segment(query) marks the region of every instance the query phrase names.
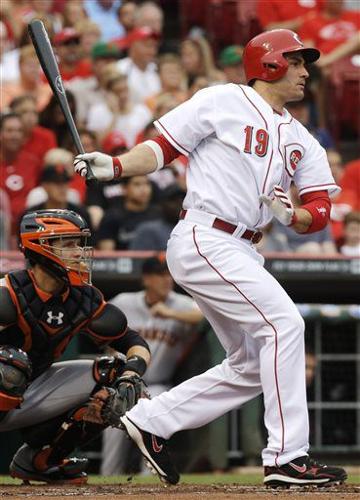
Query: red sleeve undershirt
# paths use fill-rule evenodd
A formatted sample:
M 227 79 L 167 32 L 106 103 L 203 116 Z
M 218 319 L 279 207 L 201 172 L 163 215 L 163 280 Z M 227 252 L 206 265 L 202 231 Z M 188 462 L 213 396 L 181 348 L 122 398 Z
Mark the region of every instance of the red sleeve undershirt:
M 316 232 L 321 230 L 325 228 L 330 219 L 331 202 L 327 190 L 318 191 L 307 193 L 301 196 L 302 205 L 299 207 L 306 210 L 312 215 L 312 222 L 306 232 L 301 234 L 307 234 Z
M 172 145 L 163 135 L 161 135 L 151 140 L 158 144 L 161 148 L 163 153 L 164 159 L 164 165 L 166 165 L 182 154 L 174 147 Z

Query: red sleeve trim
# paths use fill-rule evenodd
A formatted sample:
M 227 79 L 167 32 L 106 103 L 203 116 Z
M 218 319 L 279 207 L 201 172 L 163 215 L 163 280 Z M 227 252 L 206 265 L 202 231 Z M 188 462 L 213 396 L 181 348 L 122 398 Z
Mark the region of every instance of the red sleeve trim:
M 168 164 L 176 158 L 182 154 L 168 141 L 164 135 L 160 135 L 160 136 L 153 138 L 152 140 L 158 144 L 161 148 L 163 153 L 164 159 L 164 165 Z
M 329 197 L 327 191 L 319 191 L 315 192 L 307 193 L 301 196 L 302 203 L 301 208 L 307 210 L 311 214 L 312 218 L 312 222 L 306 232 L 301 234 L 308 234 L 312 233 L 317 232 L 325 228 L 328 223 L 330 219 L 331 202 Z

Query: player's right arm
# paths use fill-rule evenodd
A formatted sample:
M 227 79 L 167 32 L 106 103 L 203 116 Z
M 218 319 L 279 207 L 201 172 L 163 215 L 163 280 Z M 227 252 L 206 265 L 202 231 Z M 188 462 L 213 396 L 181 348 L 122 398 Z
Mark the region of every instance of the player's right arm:
M 220 103 L 222 95 L 222 89 L 218 90 L 214 87 L 200 90 L 192 98 L 176 107 L 156 121 L 155 125 L 161 135 L 151 140 L 146 141 L 132 148 L 129 152 L 117 157 L 113 157 L 97 152 L 77 155 L 74 161 L 74 170 L 82 176 L 86 176 L 87 166 L 85 161 L 89 162 L 95 177 L 102 182 L 122 177 L 148 174 L 160 169 L 181 154 L 189 155 L 202 140 L 213 133 L 216 119 L 216 95 Z

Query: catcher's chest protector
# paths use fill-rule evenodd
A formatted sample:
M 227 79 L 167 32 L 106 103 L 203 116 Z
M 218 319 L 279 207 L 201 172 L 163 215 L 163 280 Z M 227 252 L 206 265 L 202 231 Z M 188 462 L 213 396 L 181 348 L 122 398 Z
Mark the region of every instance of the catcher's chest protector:
M 102 294 L 95 288 L 89 285 L 78 287 L 70 287 L 66 295 L 55 295 L 45 302 L 39 297 L 27 270 L 22 270 L 7 274 L 8 283 L 13 290 L 12 296 L 16 301 L 18 312 L 18 325 L 24 336 L 24 349 L 28 354 L 33 364 L 33 379 L 45 371 L 62 353 L 73 336 L 90 321 L 103 302 Z

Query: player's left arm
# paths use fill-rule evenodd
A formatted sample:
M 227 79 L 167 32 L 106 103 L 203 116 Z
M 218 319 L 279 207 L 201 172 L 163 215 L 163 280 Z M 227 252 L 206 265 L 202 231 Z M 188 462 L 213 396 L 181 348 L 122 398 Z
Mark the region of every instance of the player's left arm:
M 317 232 L 325 228 L 330 219 L 331 201 L 327 191 L 323 190 L 324 191 L 317 191 L 304 194 L 300 197 L 302 204 L 299 208 L 294 209 L 294 218 L 291 226 L 297 233 L 306 234 Z
M 125 354 L 127 359 L 125 367 L 125 371 L 137 374 L 141 376 L 145 373 L 151 357 L 150 350 L 146 341 L 142 338 L 140 334 L 133 330 L 128 328 L 127 319 L 123 312 L 113 304 L 106 303 L 101 311 L 87 326 L 86 331 L 100 347 L 104 347 L 108 346 L 121 353 Z
M 307 234 L 316 232 L 325 228 L 330 219 L 331 202 L 327 190 L 315 191 L 301 195 L 300 197 L 302 204 L 299 208 L 294 208 L 293 204 L 289 196 L 281 186 L 275 185 L 273 191 L 273 196 L 264 195 L 260 196 L 260 201 L 267 205 L 274 215 L 282 224 L 292 228 L 296 232 L 302 234 Z

